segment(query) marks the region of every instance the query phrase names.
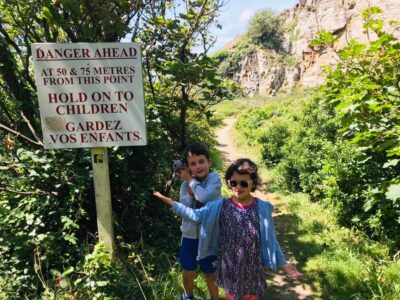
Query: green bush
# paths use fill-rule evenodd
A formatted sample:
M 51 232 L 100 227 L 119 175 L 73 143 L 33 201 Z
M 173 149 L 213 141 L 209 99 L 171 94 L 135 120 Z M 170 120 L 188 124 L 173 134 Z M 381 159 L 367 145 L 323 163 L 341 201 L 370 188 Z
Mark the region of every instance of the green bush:
M 358 153 L 356 164 L 360 174 L 360 181 L 353 188 L 349 195 L 355 196 L 362 207 L 359 214 L 355 213 L 354 221 L 372 235 L 390 239 L 400 246 L 400 223 L 392 220 L 399 220 L 400 216 L 400 141 L 397 136 L 400 131 L 400 121 L 398 114 L 400 92 L 398 84 L 400 69 L 399 65 L 400 57 L 399 49 L 400 43 L 392 34 L 383 31 L 384 22 L 374 17 L 383 11 L 376 7 L 371 7 L 362 12 L 365 31 L 378 37 L 367 45 L 352 40 L 347 47 L 343 48 L 338 54 L 340 62 L 337 68 L 329 71 L 327 81 L 322 90 L 322 97 L 327 109 L 335 110 L 340 130 L 341 137 L 351 142 Z M 314 44 L 330 47 L 335 40 L 331 34 L 324 32 L 319 37 Z
M 280 50 L 283 39 L 283 24 L 281 17 L 277 15 L 270 9 L 258 11 L 250 22 L 249 27 L 246 34 L 250 41 L 256 45 L 258 45 L 266 49 Z
M 287 140 L 290 136 L 290 122 L 284 117 L 273 117 L 263 126 L 260 129 L 259 137 L 257 141 L 261 146 L 261 152 L 262 158 L 266 165 L 270 167 L 274 166 L 280 162 L 284 155 L 283 147 Z

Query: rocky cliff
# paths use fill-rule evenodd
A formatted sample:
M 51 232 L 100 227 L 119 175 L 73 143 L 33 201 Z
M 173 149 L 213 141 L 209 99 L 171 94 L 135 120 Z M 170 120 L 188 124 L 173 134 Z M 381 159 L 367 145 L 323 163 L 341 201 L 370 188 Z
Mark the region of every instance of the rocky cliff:
M 367 42 L 369 37 L 363 33 L 362 20 L 360 13 L 369 6 L 376 6 L 382 8 L 384 12 L 378 16 L 387 23 L 391 20 L 396 20 L 400 14 L 400 0 L 300 0 L 293 8 L 282 12 L 287 28 L 290 28 L 285 35 L 285 40 L 283 45 L 284 51 L 292 55 L 298 63 L 290 66 L 274 62 L 268 59 L 269 54 L 261 50 L 254 51 L 239 61 L 233 77 L 239 84 L 247 95 L 252 96 L 257 94 L 262 95 L 273 95 L 279 90 L 285 87 L 291 87 L 298 81 L 305 86 L 314 86 L 319 85 L 323 82 L 324 78 L 321 72 L 321 66 L 328 65 L 334 65 L 336 61 L 335 56 L 330 50 L 314 48 L 308 44 L 317 36 L 318 31 L 327 31 L 332 33 L 339 39 L 334 48 L 339 49 L 343 47 L 352 39 Z M 394 33 L 400 38 L 399 32 Z M 369 35 L 370 39 L 375 37 Z

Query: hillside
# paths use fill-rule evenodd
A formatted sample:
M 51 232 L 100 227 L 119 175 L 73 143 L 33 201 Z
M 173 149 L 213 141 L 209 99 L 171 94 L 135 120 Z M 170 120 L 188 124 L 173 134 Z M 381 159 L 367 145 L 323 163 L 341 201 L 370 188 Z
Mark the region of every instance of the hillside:
M 334 51 L 323 48 L 310 47 L 310 42 L 316 37 L 318 32 L 325 31 L 332 33 L 338 40 L 334 50 L 342 49 L 352 39 L 359 41 L 367 41 L 375 37 L 363 33 L 361 12 L 370 5 L 380 7 L 384 12 L 378 16 L 387 24 L 392 20 L 396 20 L 400 12 L 400 0 L 381 0 L 361 1 L 339 0 L 300 0 L 292 9 L 283 11 L 284 26 L 286 30 L 281 50 L 273 53 L 256 47 L 244 52 L 238 47 L 240 38 L 228 44 L 225 48 L 227 52 L 234 53 L 238 58 L 233 66 L 231 62 L 230 71 L 227 75 L 235 80 L 247 96 L 263 95 L 275 95 L 280 89 L 291 88 L 298 82 L 305 86 L 317 86 L 323 82 L 324 77 L 321 71 L 321 66 L 328 65 L 335 65 L 337 61 Z M 395 36 L 400 37 L 400 33 L 395 31 Z

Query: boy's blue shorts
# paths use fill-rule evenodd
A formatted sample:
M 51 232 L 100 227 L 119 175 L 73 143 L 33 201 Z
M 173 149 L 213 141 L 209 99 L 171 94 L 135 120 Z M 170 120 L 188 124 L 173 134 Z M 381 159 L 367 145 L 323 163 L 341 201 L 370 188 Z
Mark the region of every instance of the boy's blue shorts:
M 200 270 L 204 273 L 214 273 L 216 270 L 216 256 L 209 256 L 204 258 L 199 261 L 196 259 L 198 251 L 198 247 L 199 239 L 191 239 L 183 237 L 182 240 L 179 252 L 179 261 L 183 269 L 188 271 L 192 271 L 196 270 L 198 264 L 200 266 Z

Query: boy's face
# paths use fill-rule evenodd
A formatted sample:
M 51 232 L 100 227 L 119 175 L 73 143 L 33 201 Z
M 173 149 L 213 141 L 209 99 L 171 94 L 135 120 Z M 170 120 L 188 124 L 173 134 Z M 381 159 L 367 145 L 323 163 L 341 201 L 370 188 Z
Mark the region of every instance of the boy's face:
M 204 179 L 208 176 L 210 167 L 211 165 L 211 161 L 204 155 L 189 154 L 187 157 L 188 166 L 192 175 L 193 176 L 200 180 Z

